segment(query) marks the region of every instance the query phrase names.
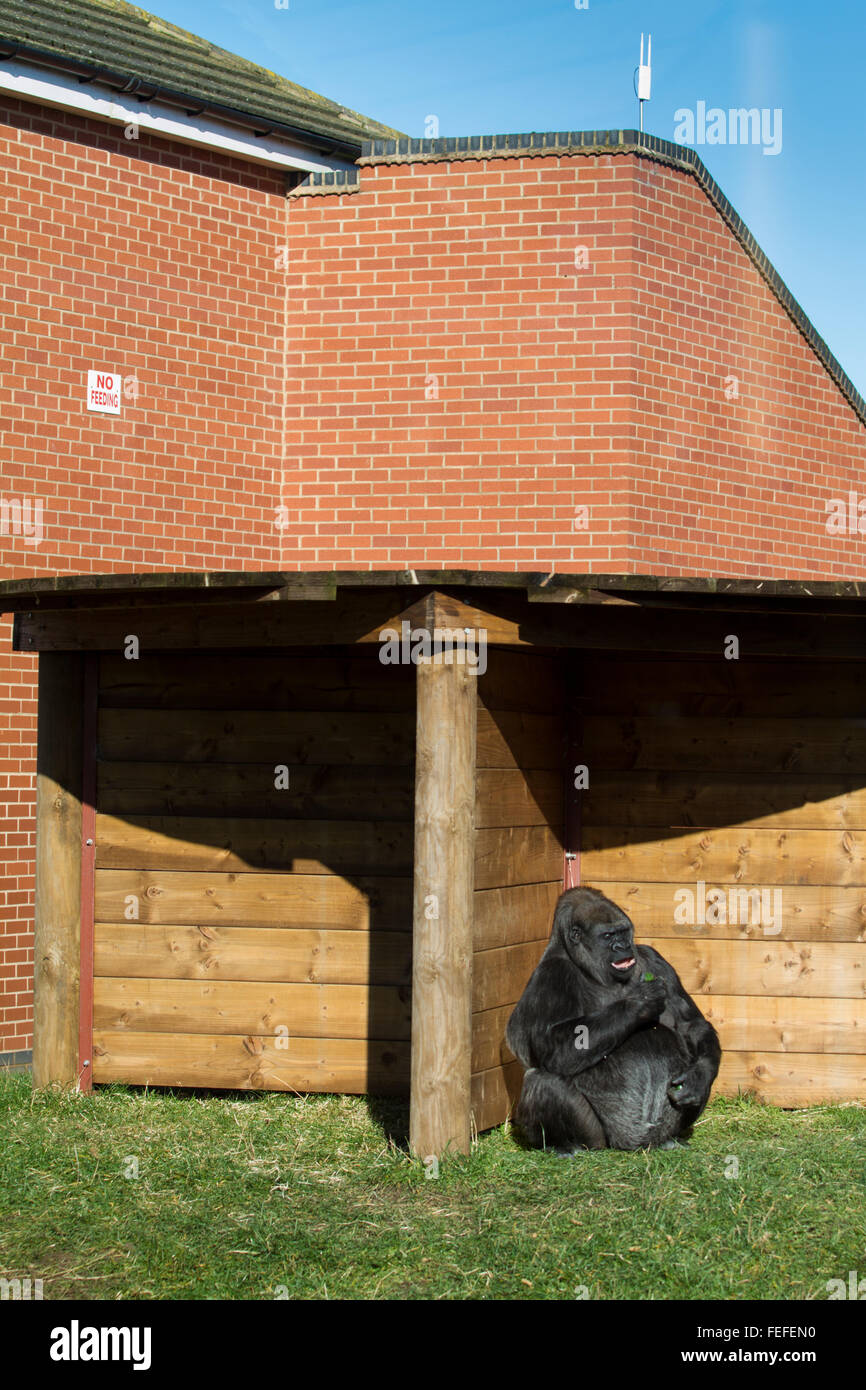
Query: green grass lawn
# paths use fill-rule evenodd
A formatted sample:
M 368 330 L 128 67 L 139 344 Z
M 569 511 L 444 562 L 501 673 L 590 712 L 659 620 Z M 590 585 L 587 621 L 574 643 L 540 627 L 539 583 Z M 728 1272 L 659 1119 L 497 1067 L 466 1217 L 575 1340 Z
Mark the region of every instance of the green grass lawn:
M 0 1075 L 0 1276 L 43 1278 L 45 1299 L 396 1298 L 463 1299 L 827 1299 L 826 1281 L 866 1271 L 866 1106 L 783 1112 L 748 1101 L 713 1101 L 686 1148 L 672 1151 L 586 1153 L 570 1159 L 521 1149 L 506 1129 L 483 1135 L 468 1158 L 445 1159 L 433 1178 L 390 1137 L 406 1125 L 401 1104 L 350 1097 L 100 1089 L 92 1096 L 32 1091 L 28 1075 Z

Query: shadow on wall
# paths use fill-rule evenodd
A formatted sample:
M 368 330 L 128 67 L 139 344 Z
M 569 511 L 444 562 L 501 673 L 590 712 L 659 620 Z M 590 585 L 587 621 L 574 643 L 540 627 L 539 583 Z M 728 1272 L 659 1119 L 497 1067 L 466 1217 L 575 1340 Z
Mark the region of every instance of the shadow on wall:
M 95 1080 L 126 1079 L 161 1084 L 408 1093 L 411 991 L 414 693 L 413 671 L 384 667 L 371 654 L 338 651 L 327 657 L 298 653 L 145 655 L 133 668 L 120 657 L 101 657 L 97 805 Z

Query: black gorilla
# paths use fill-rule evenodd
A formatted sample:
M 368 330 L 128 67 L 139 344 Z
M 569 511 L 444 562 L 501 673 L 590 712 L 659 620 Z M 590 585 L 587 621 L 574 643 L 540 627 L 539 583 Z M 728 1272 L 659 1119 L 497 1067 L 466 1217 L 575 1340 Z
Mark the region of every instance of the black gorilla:
M 673 967 L 651 947 L 634 945 L 633 925 L 624 912 L 597 890 L 579 887 L 561 894 L 555 911 L 550 941 L 509 1021 L 506 1036 L 509 1047 L 527 1069 L 515 1118 L 529 1145 L 571 1150 L 577 1147 L 632 1149 L 669 1143 L 689 1128 L 705 1107 L 722 1054 L 716 1033 L 684 990 Z

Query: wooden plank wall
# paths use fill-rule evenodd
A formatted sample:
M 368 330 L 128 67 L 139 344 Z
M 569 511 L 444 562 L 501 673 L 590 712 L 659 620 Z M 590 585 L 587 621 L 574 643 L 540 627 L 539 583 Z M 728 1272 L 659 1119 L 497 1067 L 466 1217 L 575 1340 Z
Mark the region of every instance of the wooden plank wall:
M 380 665 L 375 652 L 338 651 L 328 655 L 235 652 L 143 655 L 135 662 L 111 654 L 100 657 L 96 840 L 94 1081 L 318 1091 L 407 1093 L 410 1030 L 415 668 Z M 288 767 L 289 789 L 276 786 L 279 765 Z
M 860 663 L 672 660 L 586 656 L 581 679 L 582 759 L 590 767 L 590 788 L 582 795 L 581 881 L 604 891 L 632 916 L 638 937 L 668 957 L 703 1011 L 718 1029 L 725 1052 L 717 1091 L 752 1090 L 767 1101 L 790 1107 L 862 1099 L 866 1093 L 866 687 Z M 675 921 L 676 891 L 687 888 L 697 895 L 699 882 L 725 891 L 754 888 L 767 890 L 770 915 L 760 923 L 738 903 L 737 922 L 689 926 Z M 781 889 L 781 931 L 769 931 L 775 889 Z
M 471 1099 L 474 1124 L 477 1132 L 503 1122 L 519 1094 L 523 1071 L 503 1041 L 507 1021 L 549 939 L 554 906 L 563 886 L 563 761 L 565 753 L 562 670 L 558 659 L 539 653 L 488 649 L 488 670 L 479 680 L 477 753 L 475 902 L 473 971 Z

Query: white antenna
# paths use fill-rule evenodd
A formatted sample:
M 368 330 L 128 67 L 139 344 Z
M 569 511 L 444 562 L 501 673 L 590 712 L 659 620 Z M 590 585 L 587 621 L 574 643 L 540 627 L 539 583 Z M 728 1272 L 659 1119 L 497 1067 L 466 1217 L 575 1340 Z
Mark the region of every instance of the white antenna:
M 643 132 L 643 102 L 649 100 L 651 95 L 651 35 L 647 35 L 647 61 L 644 65 L 644 33 L 641 33 L 640 62 L 637 72 L 637 94 L 639 102 L 640 124 L 640 131 Z

